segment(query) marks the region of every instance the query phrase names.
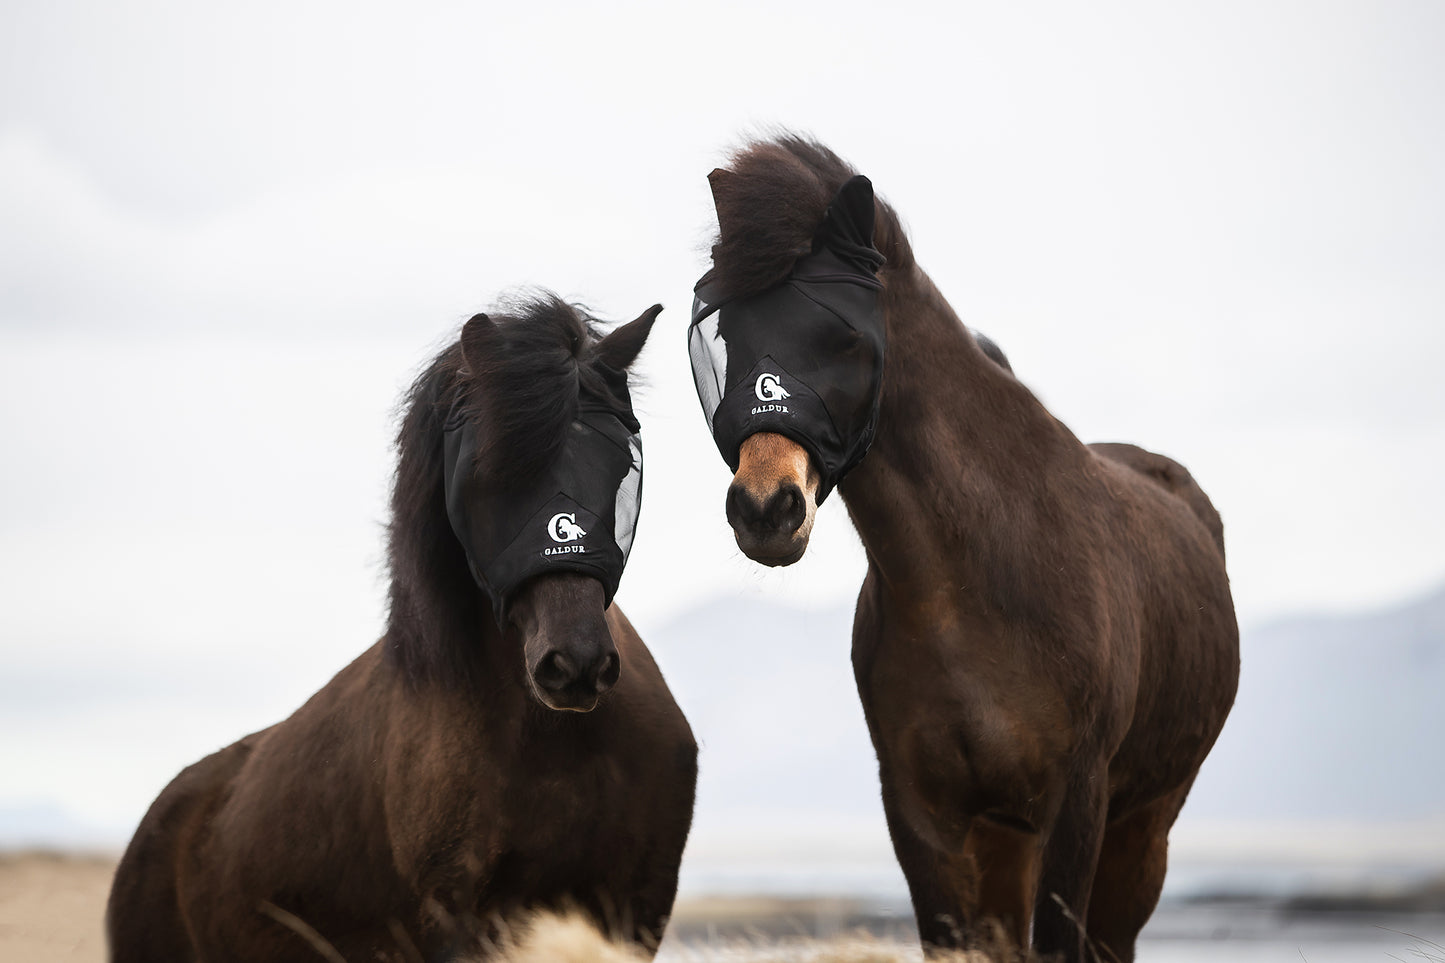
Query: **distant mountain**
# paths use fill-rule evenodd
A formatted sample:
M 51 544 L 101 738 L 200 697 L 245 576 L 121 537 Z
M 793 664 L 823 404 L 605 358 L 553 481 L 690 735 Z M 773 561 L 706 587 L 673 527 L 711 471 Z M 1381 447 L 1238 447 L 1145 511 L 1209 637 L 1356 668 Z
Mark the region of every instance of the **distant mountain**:
M 133 827 L 99 826 L 78 818 L 57 804 L 48 802 L 0 804 L 0 851 L 32 849 L 119 851 L 129 839 Z
M 850 661 L 852 604 L 810 610 L 749 597 L 712 602 L 642 631 L 701 743 L 697 814 L 687 865 L 705 871 L 724 862 L 814 871 L 821 860 L 852 864 L 863 874 L 896 873 L 879 802 L 876 763 L 858 702 Z M 1364 824 L 1440 819 L 1445 811 L 1445 598 L 1445 589 L 1391 610 L 1355 616 L 1296 619 L 1244 632 L 1242 682 L 1235 709 L 1190 798 L 1184 820 L 1261 823 L 1309 819 Z M 118 828 L 91 826 L 50 804 L 0 804 L 0 848 L 41 845 L 80 847 L 124 844 L 133 823 Z M 158 763 L 139 787 L 123 786 L 140 811 L 176 769 L 203 751 L 188 746 L 177 762 Z M 63 740 L 51 748 L 67 766 L 90 766 L 113 790 L 136 764 L 111 770 Z M 255 726 L 255 720 L 214 720 L 186 702 L 195 728 L 208 723 L 217 745 Z M 126 747 L 148 745 L 170 729 L 168 709 L 146 726 L 114 729 Z M 78 739 L 90 746 L 95 729 L 82 726 Z
M 1444 587 L 1424 598 L 1386 611 L 1343 617 L 1313 617 L 1286 621 L 1242 633 L 1242 681 L 1234 711 L 1191 796 L 1186 817 L 1237 821 L 1317 819 L 1370 822 L 1445 816 L 1445 591 Z M 814 613 L 753 599 L 712 603 L 645 634 L 702 743 L 699 813 L 718 826 L 751 813 L 804 826 L 832 819 L 868 823 L 881 818 L 874 755 L 864 726 L 850 666 L 852 605 Z
M 1445 591 L 1445 586 L 1424 597 L 1388 610 L 1353 616 L 1299 618 L 1243 634 L 1240 690 L 1231 717 L 1192 794 L 1186 813 L 1192 817 L 1239 819 L 1339 819 L 1378 821 L 1435 817 L 1445 814 Z
M 700 743 L 697 807 L 682 871 L 682 890 L 691 893 L 792 893 L 843 892 L 893 898 L 907 891 L 891 849 L 880 800 L 876 763 L 853 680 L 850 657 L 852 605 L 809 611 L 754 598 L 710 603 L 643 634 Z
M 853 815 L 881 813 L 873 753 L 857 696 L 850 661 L 852 607 L 808 611 L 751 599 L 745 602 L 714 601 L 644 635 L 701 743 L 699 805 L 718 810 L 806 810 L 818 814 Z

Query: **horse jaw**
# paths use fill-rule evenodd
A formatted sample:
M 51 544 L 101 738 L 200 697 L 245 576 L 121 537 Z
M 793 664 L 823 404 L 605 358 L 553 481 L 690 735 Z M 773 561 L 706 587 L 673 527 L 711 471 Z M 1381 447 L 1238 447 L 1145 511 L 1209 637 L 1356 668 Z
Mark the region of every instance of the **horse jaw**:
M 799 561 L 806 551 L 816 515 L 816 499 L 820 478 L 807 452 L 794 441 L 776 433 L 760 432 L 745 438 L 739 450 L 739 466 L 727 494 L 726 513 L 740 550 L 753 560 L 768 566 L 787 566 Z

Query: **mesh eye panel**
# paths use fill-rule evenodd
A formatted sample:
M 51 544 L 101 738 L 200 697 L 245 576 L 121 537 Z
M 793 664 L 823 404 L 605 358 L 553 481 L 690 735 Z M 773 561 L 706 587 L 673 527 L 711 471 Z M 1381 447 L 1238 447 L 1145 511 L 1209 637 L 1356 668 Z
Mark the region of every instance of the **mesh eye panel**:
M 727 367 L 727 345 L 721 338 L 718 328 L 720 314 L 699 297 L 695 297 L 693 308 L 694 321 L 689 330 L 689 351 L 695 383 L 710 434 L 714 428 L 714 416 L 723 396 Z
M 622 554 L 624 566 L 630 554 L 640 513 L 642 489 L 642 469 L 643 465 L 640 435 L 632 434 L 628 439 L 630 462 L 627 474 L 619 485 L 614 505 L 614 539 Z
M 449 425 L 445 435 L 445 476 L 447 508 L 453 531 L 466 550 L 475 580 L 489 595 L 500 622 L 509 599 L 526 580 L 549 571 L 573 571 L 591 575 L 602 583 L 608 605 L 615 594 L 633 542 L 640 508 L 642 477 L 642 452 L 639 434 L 612 412 L 585 409 L 570 427 L 561 454 L 542 476 L 521 490 L 492 490 L 474 469 L 479 445 L 474 426 L 462 420 Z

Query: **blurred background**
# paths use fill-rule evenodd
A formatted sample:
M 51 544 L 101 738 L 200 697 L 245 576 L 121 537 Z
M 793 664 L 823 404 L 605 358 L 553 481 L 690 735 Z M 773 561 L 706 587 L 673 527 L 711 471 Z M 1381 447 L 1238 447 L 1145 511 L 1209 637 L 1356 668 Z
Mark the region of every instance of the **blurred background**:
M 152 798 L 181 766 L 289 713 L 380 634 L 386 581 L 383 538 L 397 400 L 411 378 L 468 317 L 520 286 L 543 285 L 619 321 L 660 300 L 667 307 L 638 366 L 647 463 L 645 510 L 618 600 L 652 648 L 703 744 L 696 825 L 683 868 L 683 894 L 840 895 L 906 905 L 877 800 L 876 775 L 851 676 L 848 627 L 865 560 L 840 502 L 825 505 L 807 558 L 787 570 L 763 570 L 736 551 L 721 508 L 729 475 L 706 434 L 683 348 L 692 284 L 705 267 L 713 217 L 705 176 L 744 138 L 782 126 L 818 137 L 868 175 L 906 221 L 919 259 L 967 323 L 1001 343 L 1021 379 L 1082 439 L 1133 441 L 1184 461 L 1223 513 L 1244 653 L 1238 706 L 1175 831 L 1170 898 L 1416 893 L 1445 871 L 1445 377 L 1445 8 L 1433 2 L 1230 2 L 1203 4 L 675 3 L 408 4 L 13 1 L 0 10 L 0 848 L 120 849 Z

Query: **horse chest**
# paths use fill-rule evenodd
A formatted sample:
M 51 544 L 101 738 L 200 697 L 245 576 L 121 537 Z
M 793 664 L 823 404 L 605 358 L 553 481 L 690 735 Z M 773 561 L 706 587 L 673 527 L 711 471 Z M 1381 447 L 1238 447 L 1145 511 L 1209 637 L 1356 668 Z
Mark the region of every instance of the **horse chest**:
M 886 792 L 891 793 L 914 831 L 940 849 L 957 850 L 973 817 L 988 816 L 1021 826 L 1041 826 L 1057 799 L 1066 760 L 1076 740 L 1060 689 L 1030 673 L 1027 666 L 947 635 L 897 635 L 877 638 L 875 650 L 858 682 L 882 765 Z
M 509 850 L 531 854 L 543 859 L 561 859 L 560 850 L 588 849 L 600 834 L 610 834 L 627 815 L 629 776 L 620 760 L 610 755 L 596 755 L 585 760 L 542 767 L 512 781 L 508 794 L 502 801 L 503 806 L 501 824 L 504 828 L 504 843 Z

